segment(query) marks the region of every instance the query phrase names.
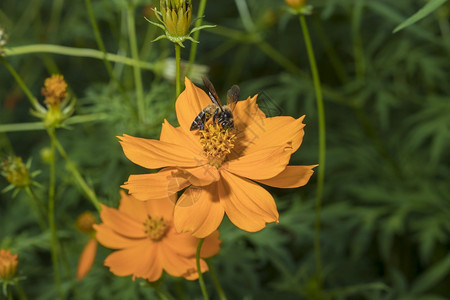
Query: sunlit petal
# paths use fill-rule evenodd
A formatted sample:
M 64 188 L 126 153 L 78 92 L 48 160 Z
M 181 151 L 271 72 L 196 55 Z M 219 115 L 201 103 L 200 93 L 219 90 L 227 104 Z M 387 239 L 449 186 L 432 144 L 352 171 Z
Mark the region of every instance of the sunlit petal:
M 130 175 L 129 179 L 121 187 L 126 189 L 137 199 L 143 201 L 150 199 L 155 200 L 168 198 L 175 194 L 189 185 L 188 180 L 177 176 L 173 176 L 173 172 L 179 172 L 173 168 L 165 168 L 158 172 L 149 174 Z
M 218 199 L 216 184 L 211 185 L 203 188 L 190 187 L 185 191 L 176 204 L 174 212 L 174 221 L 175 227 L 178 232 L 192 232 L 192 235 L 196 237 L 202 238 L 207 236 L 217 229 L 223 218 L 224 210 Z
M 265 180 L 256 180 L 263 184 L 275 187 L 282 188 L 295 188 L 303 186 L 307 183 L 314 172 L 313 168 L 319 165 L 310 165 L 306 166 L 287 166 L 285 170 L 276 176 Z
M 265 227 L 266 223 L 273 222 L 278 222 L 279 215 L 273 197 L 263 188 L 250 180 L 244 179 L 223 170 L 221 173 L 223 179 L 219 183 L 219 193 L 221 201 L 227 215 L 233 224 L 246 231 L 253 232 L 259 231 Z
M 257 180 L 272 178 L 282 172 L 286 167 L 289 162 L 292 152 L 292 148 L 288 143 L 280 146 L 275 146 L 260 148 L 236 159 L 229 161 L 222 166 L 222 170 L 226 170 L 239 176 Z
M 193 152 L 191 149 L 176 144 L 155 140 L 138 138 L 127 135 L 119 137 L 125 155 L 134 163 L 146 168 L 154 169 L 171 166 L 186 167 L 194 167 L 206 163 L 206 159 L 198 153 Z

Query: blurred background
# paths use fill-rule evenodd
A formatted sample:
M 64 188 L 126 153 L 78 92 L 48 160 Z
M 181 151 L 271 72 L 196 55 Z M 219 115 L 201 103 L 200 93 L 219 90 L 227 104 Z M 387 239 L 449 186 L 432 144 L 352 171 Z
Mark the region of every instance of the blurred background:
M 274 195 L 280 214 L 280 221 L 255 234 L 242 231 L 226 220 L 221 225 L 222 250 L 211 262 L 229 299 L 409 299 L 450 299 L 450 293 L 450 84 L 450 5 L 447 1 L 333 0 L 310 0 L 314 13 L 306 17 L 319 70 L 325 103 L 326 135 L 326 166 L 321 218 L 322 280 L 318 279 L 314 253 L 315 211 L 317 172 L 306 186 L 296 189 L 267 188 Z M 159 1 L 129 0 L 66 1 L 62 0 L 1 0 L 0 5 L 0 24 L 8 36 L 6 61 L 16 70 L 35 97 L 42 103 L 41 88 L 46 78 L 55 73 L 62 73 L 76 102 L 74 116 L 91 115 L 93 119 L 56 130 L 56 135 L 83 176 L 103 204 L 118 207 L 119 187 L 132 174 L 147 172 L 126 159 L 116 137 L 124 133 L 147 138 L 158 138 L 164 117 L 176 125 L 174 106 L 174 48 L 168 40 L 150 42 L 164 32 L 144 19 L 156 20 L 151 7 L 159 7 Z M 206 73 L 223 99 L 231 84 L 240 84 L 242 99 L 259 93 L 259 104 L 268 116 L 287 115 L 297 117 L 306 115 L 305 139 L 290 164 L 312 165 L 318 163 L 318 116 L 313 84 L 299 20 L 282 0 L 207 1 L 203 23 L 218 26 L 201 31 L 192 79 Z M 95 210 L 68 170 L 64 159 L 57 156 L 56 221 L 61 247 L 63 290 L 69 299 L 136 299 L 157 297 L 144 281 L 115 277 L 102 263 L 111 250 L 100 247 L 91 271 L 81 282 L 74 279 L 78 258 L 89 237 L 76 228 L 75 221 L 82 212 Z M 19 272 L 28 299 L 54 299 L 56 294 L 51 263 L 49 230 L 41 231 L 32 212 L 27 194 L 23 190 L 14 196 L 11 191 L 0 194 L 0 247 L 19 254 Z M 31 104 L 3 63 L 0 68 L 0 150 L 2 159 L 13 154 L 31 162 L 31 172 L 41 170 L 34 180 L 42 185 L 34 189 L 37 196 L 46 199 L 50 169 L 45 156 L 50 144 L 47 132 L 41 127 L 3 126 L 40 121 L 29 113 Z M 147 64 L 141 68 L 146 112 L 144 122 L 137 119 L 135 79 L 132 66 L 119 62 L 111 62 L 113 77 L 101 57 L 93 58 L 79 51 L 72 52 L 50 47 L 38 48 L 39 43 L 75 48 L 99 49 L 89 16 L 89 2 L 107 52 L 130 58 L 130 25 L 135 28 L 139 59 Z M 198 283 L 165 276 L 162 285 L 177 299 L 201 299 Z M 441 3 L 423 19 L 395 33 L 393 29 L 428 3 Z M 191 43 L 186 41 L 180 57 L 188 61 Z M 215 295 L 212 280 L 205 276 L 210 294 Z M 1 177 L 0 190 L 10 183 Z M 194 17 L 200 2 L 193 0 Z

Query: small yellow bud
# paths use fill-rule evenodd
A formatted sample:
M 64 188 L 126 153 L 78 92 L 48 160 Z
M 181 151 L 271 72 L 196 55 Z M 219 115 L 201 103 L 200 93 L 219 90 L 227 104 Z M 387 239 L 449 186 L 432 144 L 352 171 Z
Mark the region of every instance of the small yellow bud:
M 15 186 L 20 188 L 28 186 L 31 184 L 31 179 L 28 170 L 27 166 L 22 161 L 21 157 L 11 157 L 1 163 L 1 168 L 0 170 L 2 175 L 6 178 L 8 182 Z
M 94 216 L 90 211 L 87 211 L 78 216 L 76 223 L 77 227 L 81 232 L 85 233 L 90 234 L 94 231 L 93 226 L 96 222 L 96 220 Z
M 45 80 L 42 90 L 42 94 L 45 98 L 44 102 L 47 106 L 46 108 L 40 107 L 36 111 L 32 111 L 32 114 L 42 119 L 46 128 L 53 128 L 61 126 L 64 120 L 71 116 L 74 111 L 75 100 L 74 98 L 68 99 L 67 84 L 64 80 L 63 76 L 58 74 L 54 74 Z
M 18 264 L 17 254 L 11 254 L 9 250 L 0 249 L 0 278 L 4 280 L 7 280 L 12 278 L 15 276 Z
M 45 80 L 44 85 L 41 92 L 45 97 L 44 103 L 53 106 L 59 106 L 63 100 L 68 96 L 66 91 L 67 87 L 67 83 L 64 80 L 63 76 L 58 74 L 54 74 Z
M 50 163 L 52 161 L 53 155 L 52 151 L 50 147 L 46 147 L 41 149 L 40 154 L 41 159 L 46 163 Z

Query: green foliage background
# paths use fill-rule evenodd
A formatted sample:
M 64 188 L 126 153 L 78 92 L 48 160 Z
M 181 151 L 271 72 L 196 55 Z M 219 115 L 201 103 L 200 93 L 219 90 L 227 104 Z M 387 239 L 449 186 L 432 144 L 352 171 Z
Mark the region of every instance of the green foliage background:
M 323 87 L 325 101 L 327 148 L 320 237 L 322 247 L 323 285 L 318 281 L 314 257 L 316 173 L 306 186 L 295 190 L 269 189 L 276 199 L 280 214 L 280 225 L 271 224 L 259 233 L 243 232 L 226 221 L 221 225 L 222 251 L 211 261 L 229 299 L 417 299 L 450 299 L 450 148 L 450 48 L 449 3 L 439 6 L 421 20 L 395 33 L 393 29 L 424 6 L 425 1 L 357 0 L 309 1 L 315 12 L 307 18 Z M 127 21 L 127 8 L 134 13 L 140 60 L 150 63 L 150 69 L 142 69 L 146 110 L 144 123 L 137 119 L 135 80 L 132 67 L 113 62 L 113 71 L 121 86 L 110 77 L 103 60 L 55 53 L 29 53 L 14 55 L 13 48 L 26 45 L 52 44 L 78 48 L 98 49 L 84 1 L 44 0 L 2 0 L 0 4 L 0 23 L 8 33 L 11 52 L 4 58 L 13 66 L 36 97 L 41 101 L 40 90 L 46 77 L 54 73 L 63 74 L 77 102 L 75 116 L 98 114 L 95 121 L 79 123 L 57 131 L 57 137 L 103 204 L 117 207 L 120 186 L 130 174 L 146 172 L 125 158 L 116 137 L 124 133 L 147 138 L 158 138 L 164 117 L 174 124 L 174 82 L 164 76 L 166 58 L 174 56 L 173 45 L 166 41 L 150 42 L 163 32 L 143 19 L 150 5 L 160 5 L 157 1 L 96 0 L 91 3 L 107 52 L 131 57 Z M 291 164 L 314 164 L 318 162 L 318 121 L 313 84 L 298 17 L 292 15 L 283 0 L 236 0 L 232 1 L 208 1 L 203 22 L 219 26 L 201 32 L 196 62 L 210 67 L 209 77 L 221 95 L 234 83 L 239 84 L 243 98 L 259 93 L 260 104 L 269 115 L 306 116 L 306 133 L 301 149 L 291 158 Z M 57 157 L 56 222 L 62 246 L 63 295 L 71 299 L 153 299 L 157 294 L 142 281 L 113 276 L 102 263 L 110 250 L 100 247 L 95 263 L 89 275 L 80 283 L 74 279 L 77 260 L 88 238 L 75 228 L 76 217 L 85 210 L 96 211 L 74 180 L 61 157 Z M 50 233 L 39 229 L 25 192 L 14 197 L 9 193 L 0 194 L 0 246 L 19 254 L 19 273 L 26 278 L 21 283 L 29 299 L 54 299 L 56 295 L 50 252 Z M 35 191 L 42 200 L 47 198 L 49 169 L 40 152 L 49 146 L 49 137 L 44 129 L 20 130 L 1 125 L 39 121 L 29 114 L 30 104 L 10 73 L 2 66 L 0 72 L 0 144 L 2 155 L 13 154 L 32 160 L 31 171 L 42 170 L 35 179 L 43 186 Z M 165 276 L 160 285 L 177 299 L 201 299 L 198 284 Z M 208 289 L 213 298 L 217 298 L 211 278 L 206 275 Z M 188 60 L 190 45 L 188 41 L 181 57 Z M 199 1 L 193 1 L 195 16 Z M 0 189 L 9 184 L 1 179 Z

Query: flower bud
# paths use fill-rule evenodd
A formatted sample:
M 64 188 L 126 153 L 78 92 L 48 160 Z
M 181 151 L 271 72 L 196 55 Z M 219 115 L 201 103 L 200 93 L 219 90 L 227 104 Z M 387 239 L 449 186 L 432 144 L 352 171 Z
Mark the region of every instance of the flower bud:
M 67 84 L 64 80 L 63 76 L 58 74 L 54 74 L 45 80 L 44 85 L 42 89 L 42 94 L 45 98 L 44 102 L 47 106 L 47 109 L 43 108 L 38 111 L 32 111 L 32 115 L 33 114 L 43 120 L 44 124 L 47 128 L 52 127 L 59 127 L 62 123 L 65 120 L 73 114 L 75 102 L 73 99 L 69 100 L 67 90 Z
M 87 211 L 79 215 L 76 221 L 76 225 L 79 230 L 84 233 L 90 234 L 94 231 L 93 226 L 95 224 L 96 220 L 94 216 L 90 211 Z
M 285 0 L 285 1 L 289 6 L 295 10 L 299 10 L 302 9 L 305 4 L 306 0 Z
M 6 280 L 10 279 L 14 277 L 16 273 L 18 263 L 17 254 L 11 254 L 9 250 L 0 249 L 0 279 Z
M 28 168 L 22 161 L 21 157 L 10 157 L 1 163 L 0 173 L 6 178 L 8 182 L 15 186 L 20 188 L 28 186 L 31 184 L 31 179 L 29 173 Z
M 199 43 L 190 36 L 194 32 L 202 29 L 214 27 L 210 25 L 206 25 L 195 27 L 190 30 L 192 11 L 192 5 L 191 0 L 160 0 L 160 12 L 155 8 L 153 9 L 156 17 L 160 23 L 153 22 L 146 18 L 150 23 L 164 30 L 165 34 L 158 37 L 152 41 L 156 41 L 164 38 L 169 40 L 174 43 L 178 44 L 180 46 L 184 48 L 183 41 L 188 40 L 197 43 Z
M 169 35 L 173 37 L 177 37 L 181 38 L 188 35 L 191 21 L 192 7 L 191 0 L 160 0 L 160 8 L 163 22 Z

